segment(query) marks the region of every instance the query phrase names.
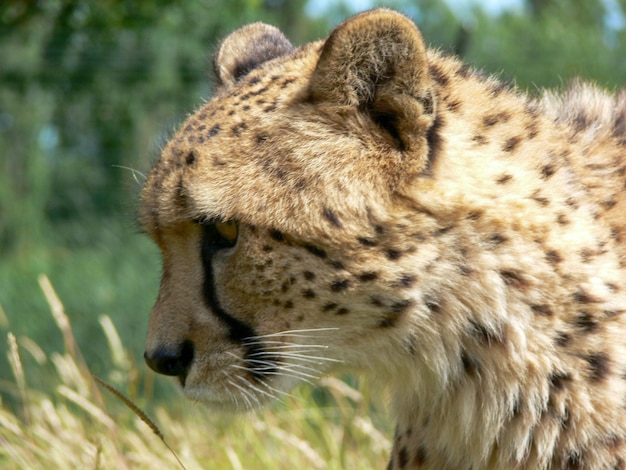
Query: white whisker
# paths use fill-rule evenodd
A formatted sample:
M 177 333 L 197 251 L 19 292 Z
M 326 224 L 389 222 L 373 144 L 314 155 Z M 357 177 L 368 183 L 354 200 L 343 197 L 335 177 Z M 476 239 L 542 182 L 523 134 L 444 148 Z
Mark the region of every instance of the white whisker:
M 324 349 L 328 349 L 328 346 L 324 345 L 306 344 L 288 343 L 276 341 L 255 341 L 253 342 L 246 342 L 245 345 L 262 345 L 267 347 L 267 349 L 280 349 L 303 348 Z M 278 346 L 274 346 L 275 343 Z
M 339 363 L 344 362 L 337 359 L 318 356 L 312 356 L 304 355 L 300 353 L 290 352 L 280 352 L 265 351 L 254 353 L 249 355 L 249 357 L 276 357 L 281 358 L 283 357 L 297 359 L 306 362 L 319 364 L 325 361 Z
M 114 167 L 124 169 L 131 171 L 133 178 L 134 179 L 136 183 L 141 185 L 147 180 L 147 176 L 141 172 L 133 168 L 121 165 L 111 165 Z M 137 174 L 141 177 L 143 181 L 139 181 Z
M 253 384 L 248 380 L 245 378 L 241 376 L 237 376 L 237 378 L 244 382 L 246 387 L 255 391 L 260 394 L 268 397 L 273 400 L 277 400 L 279 398 L 278 397 L 259 388 Z
M 231 380 L 227 380 L 231 385 L 236 388 L 241 392 L 241 396 L 248 406 L 249 409 L 253 409 L 254 407 L 252 404 L 251 400 L 255 402 L 257 406 L 260 405 L 259 399 L 251 392 L 244 387 L 237 384 Z
M 245 341 L 258 339 L 269 338 L 280 336 L 284 336 L 303 337 L 301 338 L 309 337 L 313 337 L 313 335 L 302 335 L 302 333 L 322 332 L 331 331 L 335 331 L 339 328 L 315 328 L 313 329 L 287 330 L 285 331 L 263 335 L 247 337 L 243 339 Z

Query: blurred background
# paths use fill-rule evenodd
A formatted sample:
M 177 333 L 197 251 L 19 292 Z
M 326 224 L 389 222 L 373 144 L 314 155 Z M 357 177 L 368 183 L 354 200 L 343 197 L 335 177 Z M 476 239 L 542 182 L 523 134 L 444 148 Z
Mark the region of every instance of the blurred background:
M 47 352 L 64 349 L 63 343 L 37 280 L 40 273 L 47 274 L 65 306 L 81 350 L 94 374 L 107 374 L 111 359 L 99 317 L 110 316 L 139 371 L 148 314 L 158 288 L 161 261 L 154 245 L 136 230 L 135 213 L 140 185 L 163 144 L 179 123 L 211 93 L 210 56 L 219 39 L 240 25 L 259 20 L 279 26 L 295 45 L 324 37 L 332 27 L 352 13 L 382 4 L 398 9 L 415 20 L 429 45 L 456 53 L 475 66 L 514 81 L 532 94 L 540 87 L 563 87 L 576 75 L 592 80 L 613 91 L 626 85 L 626 0 L 488 0 L 415 0 L 379 2 L 364 0 L 195 0 L 177 1 L 101 0 L 55 0 L 25 1 L 1 0 L 0 9 L 0 352 L 0 392 L 9 402 L 15 386 L 6 357 L 8 331 L 15 333 L 19 345 L 32 353 L 22 355 L 28 383 L 45 389 L 46 370 L 53 365 L 39 364 L 29 376 L 29 363 L 37 359 L 37 347 Z

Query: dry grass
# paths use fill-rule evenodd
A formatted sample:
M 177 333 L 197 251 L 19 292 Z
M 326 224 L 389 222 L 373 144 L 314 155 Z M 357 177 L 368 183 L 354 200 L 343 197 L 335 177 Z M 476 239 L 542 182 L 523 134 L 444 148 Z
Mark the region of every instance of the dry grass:
M 333 378 L 324 379 L 318 392 L 303 386 L 282 402 L 262 411 L 234 417 L 217 415 L 212 411 L 181 399 L 157 405 L 150 419 L 119 391 L 103 394 L 83 359 L 72 332 L 69 320 L 47 277 L 41 276 L 40 284 L 64 340 L 65 352 L 48 355 L 26 337 L 17 339 L 10 332 L 8 356 L 15 382 L 0 404 L 0 467 L 4 469 L 41 469 L 64 468 L 123 469 L 185 468 L 190 469 L 361 469 L 384 468 L 389 448 L 387 425 L 372 421 L 371 416 L 380 418 L 367 391 L 355 389 L 344 382 Z M 129 386 L 131 378 L 139 376 L 108 317 L 101 317 L 100 322 L 111 349 L 111 363 L 114 368 L 105 376 L 116 384 L 116 389 Z M 29 389 L 21 357 L 26 352 L 41 366 L 49 361 L 55 366 L 55 379 L 46 390 Z M 19 406 L 10 406 L 6 403 L 9 393 L 18 399 Z M 315 393 L 324 395 L 322 407 Z

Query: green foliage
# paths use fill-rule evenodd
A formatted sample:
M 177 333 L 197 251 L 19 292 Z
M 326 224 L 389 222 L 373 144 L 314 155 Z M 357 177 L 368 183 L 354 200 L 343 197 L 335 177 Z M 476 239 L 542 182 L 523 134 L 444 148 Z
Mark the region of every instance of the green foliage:
M 17 406 L 12 408 L 0 399 L 0 467 L 4 469 L 91 468 L 115 469 L 124 468 L 290 469 L 303 468 L 337 470 L 345 468 L 356 469 L 382 468 L 389 452 L 391 431 L 374 402 L 366 386 L 358 390 L 338 379 L 324 379 L 315 393 L 308 387 L 301 387 L 285 398 L 261 411 L 238 416 L 224 416 L 198 407 L 186 401 L 172 400 L 164 407 L 156 403 L 150 392 L 149 378 L 143 382 L 110 317 L 101 316 L 99 320 L 110 349 L 102 351 L 109 363 L 108 372 L 96 380 L 76 343 L 72 323 L 65 314 L 63 305 L 47 277 L 41 276 L 38 280 L 57 326 L 50 332 L 63 338 L 64 353 L 44 350 L 35 342 L 9 334 L 8 356 L 13 379 L 2 384 L 3 391 L 15 398 Z M 48 381 L 39 388 L 28 379 L 43 373 Z M 28 355 L 37 360 L 24 361 Z

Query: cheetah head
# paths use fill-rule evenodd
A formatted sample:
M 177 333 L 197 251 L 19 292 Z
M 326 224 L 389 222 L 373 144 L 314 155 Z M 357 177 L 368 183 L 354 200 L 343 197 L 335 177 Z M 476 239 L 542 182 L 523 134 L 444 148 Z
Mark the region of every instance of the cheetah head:
M 405 187 L 427 171 L 434 143 L 436 99 L 432 91 L 424 43 L 415 25 L 402 15 L 388 10 L 373 10 L 347 20 L 322 41 L 294 48 L 278 29 L 259 23 L 238 29 L 223 41 L 214 57 L 216 95 L 188 118 L 164 149 L 142 192 L 141 224 L 162 251 L 163 267 L 159 295 L 150 316 L 145 357 L 149 366 L 157 372 L 178 377 L 186 396 L 226 408 L 249 408 L 277 396 L 300 381 L 311 379 L 338 364 L 354 367 L 393 369 L 389 359 L 392 349 L 404 340 L 401 327 L 412 301 L 398 293 L 398 284 L 412 284 L 413 278 L 399 267 L 381 268 L 400 254 L 392 245 L 399 224 L 395 206 Z

